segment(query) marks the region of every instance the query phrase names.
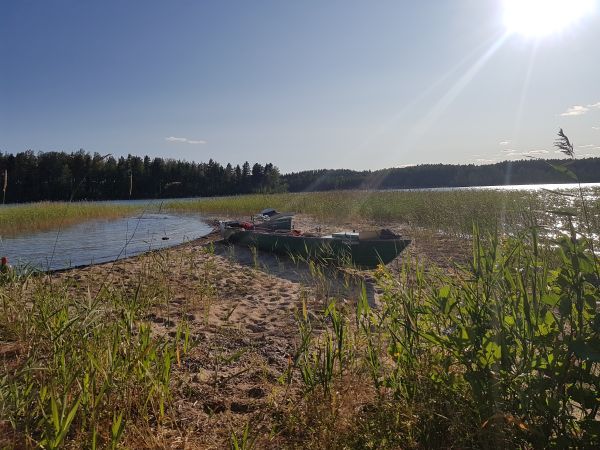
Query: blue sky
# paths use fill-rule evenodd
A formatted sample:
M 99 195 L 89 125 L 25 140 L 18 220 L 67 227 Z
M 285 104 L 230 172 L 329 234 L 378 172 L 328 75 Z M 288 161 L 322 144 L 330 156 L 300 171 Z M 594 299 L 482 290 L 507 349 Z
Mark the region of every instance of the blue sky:
M 502 0 L 358 1 L 104 1 L 100 2 L 1 0 L 0 9 L 0 152 L 84 150 L 119 156 L 127 153 L 201 161 L 211 158 L 223 163 L 272 162 L 285 172 L 316 168 L 372 169 L 427 163 L 484 163 L 530 156 L 555 157 L 552 145 L 558 128 L 562 126 L 578 147 L 577 154 L 600 156 L 600 8 L 558 33 L 536 39 L 506 32 Z

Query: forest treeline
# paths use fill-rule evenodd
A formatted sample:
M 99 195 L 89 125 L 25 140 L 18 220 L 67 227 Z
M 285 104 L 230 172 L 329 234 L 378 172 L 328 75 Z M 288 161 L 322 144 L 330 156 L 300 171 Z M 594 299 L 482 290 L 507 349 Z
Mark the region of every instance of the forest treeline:
M 270 163 L 263 165 L 257 162 L 251 166 L 248 162 L 234 166 L 230 164 L 223 166 L 211 159 L 206 164 L 170 159 L 131 156 L 115 158 L 109 155 L 91 154 L 82 150 L 73 153 L 57 152 L 34 152 L 29 150 L 15 154 L 0 153 L 0 181 L 6 171 L 7 177 L 5 198 L 6 203 L 46 200 L 97 200 L 163 198 L 226 195 L 261 192 L 279 192 L 285 189 L 278 168 Z
M 288 192 L 314 191 L 323 191 L 341 189 L 406 189 L 483 186 L 558 183 L 571 183 L 576 181 L 567 171 L 577 174 L 579 182 L 600 182 L 600 157 L 574 160 L 531 160 L 509 161 L 485 165 L 473 165 L 428 164 L 399 168 L 394 168 L 371 171 L 356 171 L 343 169 L 335 170 L 313 170 L 287 174 L 283 176 Z
M 283 192 L 320 191 L 340 189 L 399 189 L 574 182 L 565 172 L 555 168 L 567 164 L 571 171 L 578 174 L 580 182 L 600 182 L 600 158 L 589 158 L 578 160 L 534 160 L 512 161 L 486 165 L 463 165 L 431 164 L 371 171 L 356 171 L 344 169 L 304 171 L 282 175 L 272 163 L 251 163 L 221 165 L 211 159 L 206 164 L 170 159 L 131 156 L 115 158 L 109 155 L 91 154 L 83 150 L 71 153 L 59 152 L 34 152 L 29 150 L 15 154 L 0 152 L 0 180 L 6 203 L 25 202 L 44 200 L 99 200 L 185 197 L 227 195 L 262 192 Z

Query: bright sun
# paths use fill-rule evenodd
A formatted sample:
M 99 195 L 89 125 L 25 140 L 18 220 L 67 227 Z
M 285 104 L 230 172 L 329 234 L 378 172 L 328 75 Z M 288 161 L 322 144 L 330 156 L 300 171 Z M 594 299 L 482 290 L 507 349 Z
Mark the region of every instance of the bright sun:
M 504 21 L 508 31 L 530 37 L 539 37 L 555 33 L 567 28 L 575 23 L 579 19 L 593 11 L 595 6 L 595 0 L 504 0 Z

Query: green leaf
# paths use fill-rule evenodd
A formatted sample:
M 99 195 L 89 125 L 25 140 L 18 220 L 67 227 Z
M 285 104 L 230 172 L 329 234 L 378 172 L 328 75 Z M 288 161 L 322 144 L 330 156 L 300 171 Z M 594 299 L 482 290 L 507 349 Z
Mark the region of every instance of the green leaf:
M 489 363 L 494 363 L 494 362 L 499 360 L 501 356 L 501 347 L 495 342 L 491 340 L 490 340 L 485 347 L 485 351 L 486 361 Z
M 55 429 L 55 433 L 58 434 L 60 431 L 60 421 L 59 417 L 58 408 L 54 395 L 51 395 L 51 411 L 53 424 Z
M 80 404 L 80 399 L 78 399 L 75 404 L 70 411 L 65 421 L 62 423 L 61 428 L 62 428 L 60 433 L 55 440 L 55 444 L 57 447 L 61 444 L 69 430 L 72 422 L 73 421 L 77 411 Z
M 450 292 L 450 286 L 446 285 L 439 289 L 439 294 L 438 294 L 440 298 L 446 298 L 449 296 Z
M 541 299 L 543 303 L 553 307 L 557 305 L 560 299 L 560 296 L 556 293 L 551 291 L 544 294 Z
M 556 320 L 553 314 L 549 311 L 547 311 L 544 317 L 544 323 L 547 325 L 553 325 L 556 321 Z

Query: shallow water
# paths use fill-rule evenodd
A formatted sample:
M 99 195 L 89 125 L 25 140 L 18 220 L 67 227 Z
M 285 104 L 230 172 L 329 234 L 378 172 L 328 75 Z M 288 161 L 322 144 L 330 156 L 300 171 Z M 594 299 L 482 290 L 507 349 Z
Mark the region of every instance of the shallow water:
M 174 246 L 208 234 L 213 228 L 198 217 L 189 215 L 145 213 L 139 216 L 113 220 L 99 220 L 82 223 L 60 230 L 48 231 L 13 237 L 3 237 L 0 241 L 0 255 L 7 256 L 11 264 L 17 267 L 28 266 L 43 270 L 54 270 L 109 261 L 136 255 L 146 251 Z

